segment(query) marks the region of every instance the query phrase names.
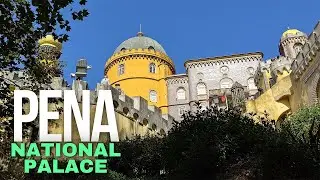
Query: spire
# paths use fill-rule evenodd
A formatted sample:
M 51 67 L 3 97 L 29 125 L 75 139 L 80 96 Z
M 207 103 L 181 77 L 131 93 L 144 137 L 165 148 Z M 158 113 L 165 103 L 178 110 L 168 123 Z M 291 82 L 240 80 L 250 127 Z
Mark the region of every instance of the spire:
M 142 31 L 142 25 L 140 23 L 140 30 L 137 35 L 138 36 L 144 36 L 143 32 Z

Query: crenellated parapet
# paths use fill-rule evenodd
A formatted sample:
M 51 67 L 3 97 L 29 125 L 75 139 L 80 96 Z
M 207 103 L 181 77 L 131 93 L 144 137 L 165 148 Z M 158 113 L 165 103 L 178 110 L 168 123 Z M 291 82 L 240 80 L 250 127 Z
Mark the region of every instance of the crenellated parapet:
M 301 42 L 305 42 L 307 39 L 304 34 L 301 34 L 301 35 L 297 37 L 297 36 L 290 35 L 286 35 L 286 36 L 281 38 L 280 46 L 286 46 L 290 44 L 293 44 Z
M 184 64 L 187 70 L 193 68 L 197 68 L 202 67 L 219 65 L 224 64 L 234 64 L 242 62 L 259 61 L 261 61 L 263 54 L 264 53 L 258 52 L 255 53 L 239 54 L 227 56 L 212 57 L 204 58 L 193 60 L 189 60 L 184 63 L 186 64 Z
M 170 68 L 172 72 L 175 72 L 175 67 L 173 61 L 164 53 L 157 51 L 153 49 L 142 49 L 138 48 L 140 49 L 130 49 L 122 50 L 112 55 L 107 61 L 105 67 L 105 72 L 106 72 L 113 66 L 125 61 L 131 60 L 142 59 L 147 59 L 160 62 L 162 65 L 162 63 L 167 64 Z
M 172 125 L 173 119 L 170 115 L 162 114 L 161 109 L 155 106 L 148 105 L 148 101 L 142 98 L 137 96 L 133 97 L 129 97 L 120 90 L 113 87 L 109 85 L 105 85 L 98 83 L 95 91 L 91 91 L 91 103 L 95 105 L 97 99 L 99 90 L 111 90 L 113 99 L 113 104 L 116 112 L 128 118 L 128 119 L 138 123 L 142 126 L 146 126 L 150 130 L 155 131 L 157 134 L 162 135 L 168 132 Z
M 309 36 L 308 39 L 307 43 L 305 43 L 302 49 L 302 52 L 301 50 L 292 64 L 292 67 L 291 67 L 293 71 L 294 77 L 296 80 L 300 79 L 302 75 L 306 70 L 306 69 L 315 58 L 318 53 L 319 53 L 320 49 L 320 22 L 318 22 L 313 31 Z
M 278 76 L 280 76 L 284 74 L 284 72 L 288 73 L 292 71 L 291 70 L 292 59 L 288 57 L 287 57 L 282 56 L 271 59 L 270 69 L 271 73 L 271 74 L 274 80 L 277 80 L 278 78 Z
M 178 74 L 176 75 L 172 75 L 167 77 L 166 79 L 167 85 L 179 84 L 183 85 L 181 84 L 188 84 L 188 76 L 185 74 Z

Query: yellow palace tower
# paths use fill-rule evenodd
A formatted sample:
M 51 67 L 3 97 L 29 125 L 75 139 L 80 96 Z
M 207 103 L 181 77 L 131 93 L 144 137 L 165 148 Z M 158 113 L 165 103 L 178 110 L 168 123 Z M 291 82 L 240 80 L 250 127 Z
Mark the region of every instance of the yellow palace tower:
M 174 65 L 171 59 L 169 58 L 164 49 L 158 42 L 146 36 L 140 31 L 136 36 L 129 39 L 120 44 L 116 49 L 113 55 L 108 60 L 105 67 L 105 74 L 109 79 L 110 83 L 113 87 L 121 89 L 125 94 L 131 97 L 136 96 L 140 96 L 149 101 L 149 105 L 154 105 L 160 108 L 163 114 L 168 114 L 167 87 L 165 79 L 166 77 L 175 73 Z
M 39 53 L 40 62 L 48 64 L 48 66 L 52 66 L 57 65 L 58 61 L 59 58 L 61 54 L 62 45 L 57 39 L 56 41 L 52 35 L 46 35 L 46 36 L 42 38 L 38 41 L 39 45 L 38 53 Z

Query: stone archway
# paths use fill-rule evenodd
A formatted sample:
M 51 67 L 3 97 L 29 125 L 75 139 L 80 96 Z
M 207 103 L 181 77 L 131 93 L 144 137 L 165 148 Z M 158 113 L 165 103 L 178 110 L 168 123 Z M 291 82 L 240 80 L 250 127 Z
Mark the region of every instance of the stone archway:
M 309 91 L 309 104 L 314 104 L 319 102 L 320 94 L 320 73 L 317 73 L 314 77 L 311 83 Z
M 276 127 L 276 128 L 280 128 L 281 126 L 285 121 L 289 114 L 290 116 L 291 112 L 290 109 L 288 110 L 283 112 L 279 117 L 275 123 Z

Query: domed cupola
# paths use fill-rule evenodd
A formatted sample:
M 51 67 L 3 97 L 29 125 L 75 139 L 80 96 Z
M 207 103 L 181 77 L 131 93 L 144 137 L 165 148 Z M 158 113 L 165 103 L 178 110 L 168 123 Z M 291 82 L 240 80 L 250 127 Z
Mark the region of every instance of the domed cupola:
M 148 105 L 152 105 L 160 108 L 163 114 L 168 114 L 168 108 L 166 77 L 175 74 L 175 70 L 174 63 L 166 53 L 163 47 L 155 40 L 144 35 L 140 30 L 137 36 L 127 39 L 118 46 L 111 57 L 107 61 L 105 67 L 105 74 L 109 79 L 110 86 L 116 87 L 130 97 L 141 97 L 148 101 Z
M 307 37 L 307 35 L 303 32 L 300 31 L 296 29 L 289 29 L 287 30 L 282 34 L 281 41 L 283 41 L 288 38 L 297 37 L 302 37 L 300 36 Z
M 296 29 L 287 29 L 282 35 L 281 40 L 280 38 L 279 51 L 281 56 L 287 56 L 285 57 L 295 58 L 302 49 L 303 45 L 307 42 L 307 35 L 304 33 Z
M 153 49 L 156 51 L 166 54 L 166 53 L 163 47 L 155 40 L 146 36 L 141 32 L 138 32 L 137 36 L 130 38 L 127 40 L 121 43 L 116 49 L 114 53 L 117 53 L 123 50 L 140 49 Z

